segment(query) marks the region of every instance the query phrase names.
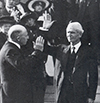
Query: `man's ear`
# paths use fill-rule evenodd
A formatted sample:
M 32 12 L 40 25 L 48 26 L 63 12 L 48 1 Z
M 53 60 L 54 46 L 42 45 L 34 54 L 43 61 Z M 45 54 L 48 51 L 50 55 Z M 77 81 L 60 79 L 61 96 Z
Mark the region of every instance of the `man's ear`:
M 79 35 L 80 39 L 82 36 L 83 35 Z
M 82 37 L 82 33 L 79 33 L 79 37 L 81 38 Z
M 20 36 L 17 36 L 17 41 L 20 41 Z

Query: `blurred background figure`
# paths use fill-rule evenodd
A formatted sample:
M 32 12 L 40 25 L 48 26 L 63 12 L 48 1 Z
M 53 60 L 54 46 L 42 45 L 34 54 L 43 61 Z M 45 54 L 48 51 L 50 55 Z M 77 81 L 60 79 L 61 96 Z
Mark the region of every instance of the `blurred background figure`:
M 20 21 L 20 23 L 26 27 L 30 33 L 33 33 L 33 34 L 33 37 L 36 38 L 36 35 L 34 33 L 35 33 L 37 32 L 38 28 L 37 21 L 37 17 L 35 13 L 34 12 L 32 13 L 28 13 L 24 16 L 22 18 Z
M 77 21 L 78 21 L 82 24 L 85 31 L 83 37 L 82 36 L 82 41 L 84 45 L 91 45 L 91 46 L 95 51 L 97 54 L 98 60 L 100 63 L 100 22 L 99 24 L 100 18 L 100 9 L 99 4 L 100 6 L 100 0 L 79 0 L 78 4 L 79 6 L 79 8 L 77 16 Z
M 38 17 L 41 16 L 44 11 L 48 9 L 50 5 L 50 1 L 48 0 L 33 0 L 29 1 L 26 3 L 28 8 L 31 12 L 36 12 L 36 13 Z
M 28 42 L 27 43 L 23 48 L 26 53 L 26 54 L 32 51 L 33 51 L 33 45 L 35 41 L 39 34 L 38 35 L 38 30 L 37 19 L 36 15 L 33 11 L 33 13 L 28 13 L 22 17 L 22 18 L 19 22 L 20 24 L 25 26 L 28 32 L 29 38 Z
M 5 8 L 5 4 L 3 0 L 0 0 L 0 16 L 5 15 L 9 15 L 9 14 Z
M 5 16 L 0 17 L 0 51 L 3 45 L 4 45 L 7 40 L 8 36 L 7 35 L 9 29 L 15 22 L 13 18 L 9 16 L 3 15 Z M 0 79 L 0 87 L 1 85 L 1 77 Z M 1 72 L 0 74 L 1 76 Z
M 37 18 L 37 21 L 39 22 L 37 22 L 39 26 L 41 26 L 43 22 L 44 18 L 43 19 L 43 14 L 46 10 L 47 11 L 51 4 L 49 0 L 30 0 L 32 1 L 28 1 L 26 4 L 28 8 L 28 9 L 30 12 L 34 12 L 36 14 Z
M 15 5 L 15 4 L 14 0 L 5 0 L 5 5 L 7 12 L 11 14 L 12 10 L 12 9 Z
M 10 27 L 15 24 L 15 22 L 13 18 L 14 17 L 7 16 L 4 16 L 0 17 L 0 30 L 1 28 L 0 37 L 0 50 L 7 39 L 7 34 Z
M 26 13 L 27 12 L 28 12 L 26 8 L 26 5 L 21 2 L 19 1 L 21 0 L 6 0 L 6 8 L 7 10 L 10 14 L 10 16 L 13 16 L 16 22 L 20 22 L 19 21 Z

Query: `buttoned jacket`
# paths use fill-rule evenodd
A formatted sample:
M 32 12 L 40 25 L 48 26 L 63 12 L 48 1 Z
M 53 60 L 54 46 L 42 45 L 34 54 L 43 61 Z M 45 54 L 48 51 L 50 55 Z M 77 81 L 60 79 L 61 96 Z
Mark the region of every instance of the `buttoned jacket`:
M 76 102 L 74 103 L 85 103 L 84 101 L 88 98 L 96 99 L 95 98 L 97 86 L 98 76 L 97 63 L 95 54 L 91 48 L 87 46 L 81 46 L 78 51 L 76 55 L 75 63 L 74 66 L 75 70 L 72 75 L 73 75 L 73 84 L 75 96 L 75 100 Z M 50 49 L 50 47 L 47 52 L 54 56 L 60 61 L 61 65 L 61 69 L 64 73 L 65 74 L 64 79 L 62 86 L 63 89 L 64 85 L 66 88 L 66 83 L 68 80 L 68 76 L 70 75 L 70 71 L 68 67 L 67 69 L 67 65 L 69 58 L 68 60 L 70 50 L 70 46 L 62 46 L 62 45 L 56 48 L 55 47 Z M 88 80 L 88 84 L 87 81 L 87 79 Z M 56 51 L 56 55 L 55 53 Z M 88 75 L 88 79 L 87 78 Z

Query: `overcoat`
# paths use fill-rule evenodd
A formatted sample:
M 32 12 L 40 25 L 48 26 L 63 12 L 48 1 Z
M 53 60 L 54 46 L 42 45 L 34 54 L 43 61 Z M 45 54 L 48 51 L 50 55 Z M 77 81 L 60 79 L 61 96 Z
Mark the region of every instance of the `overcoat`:
M 1 81 L 2 85 L 1 96 L 2 99 L 0 103 L 35 103 L 34 100 L 34 96 L 36 93 L 36 91 L 33 91 L 33 88 L 36 88 L 36 85 L 41 86 L 41 90 L 43 88 L 42 86 L 44 78 L 43 73 L 43 69 L 42 71 L 43 64 L 42 55 L 40 51 L 34 51 L 33 55 L 28 56 L 26 57 L 24 56 L 22 51 L 14 44 L 7 41 L 4 45 L 0 52 L 0 63 Z M 34 82 L 34 86 L 33 84 Z

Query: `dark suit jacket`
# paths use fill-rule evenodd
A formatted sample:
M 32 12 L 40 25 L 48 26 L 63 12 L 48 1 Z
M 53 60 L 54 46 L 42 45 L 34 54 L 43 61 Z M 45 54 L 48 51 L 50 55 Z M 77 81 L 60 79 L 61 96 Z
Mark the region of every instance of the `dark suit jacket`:
M 87 46 L 83 47 L 81 46 L 78 51 L 78 54 L 77 52 L 74 68 L 75 66 L 75 70 L 73 74 L 73 81 L 74 95 L 75 99 L 74 103 L 86 103 L 87 98 L 92 98 L 94 100 L 95 98 L 97 86 L 98 76 L 97 63 L 95 54 L 93 52 L 90 47 L 85 47 Z M 66 92 L 65 89 L 70 85 L 67 85 L 68 79 L 69 74 L 70 76 L 70 72 L 69 68 L 67 68 L 68 59 L 69 55 L 69 46 L 67 47 L 59 46 L 61 47 L 53 48 L 48 48 L 46 52 L 49 53 L 59 59 L 61 63 L 61 70 L 64 71 L 65 77 L 64 75 L 64 80 L 62 86 L 61 93 L 63 90 L 62 96 L 69 93 L 64 93 Z M 87 75 L 89 75 L 88 82 L 87 84 Z M 65 103 L 67 103 L 66 100 Z M 56 55 L 55 53 L 56 51 Z
M 1 32 L 0 33 L 0 50 L 4 44 L 7 40 L 7 38 L 6 34 L 5 34 Z
M 25 57 L 23 56 L 23 52 L 15 45 L 9 42 L 6 42 L 0 52 L 0 69 L 1 75 L 2 91 L 2 102 L 0 103 L 33 103 L 32 97 L 33 98 L 32 88 L 33 88 L 32 84 L 35 80 L 37 83 L 37 81 L 42 84 L 43 80 L 43 70 L 42 72 L 43 63 L 42 56 L 40 51 L 35 51 L 33 55 Z

